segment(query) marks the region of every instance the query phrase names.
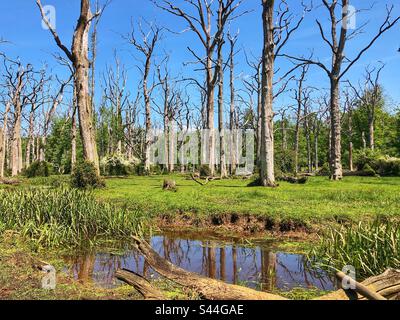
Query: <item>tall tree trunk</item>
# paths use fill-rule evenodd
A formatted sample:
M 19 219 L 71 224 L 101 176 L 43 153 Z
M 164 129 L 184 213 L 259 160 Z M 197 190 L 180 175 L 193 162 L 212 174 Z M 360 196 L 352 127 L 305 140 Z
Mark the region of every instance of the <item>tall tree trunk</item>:
M 341 159 L 342 154 L 341 149 L 341 117 L 340 113 L 339 92 L 339 80 L 332 76 L 331 79 L 331 136 L 331 164 L 330 162 L 331 170 L 331 180 L 341 180 L 343 177 L 343 173 Z
M 224 73 L 223 62 L 222 49 L 224 40 L 220 38 L 218 49 L 218 66 L 219 64 L 218 71 L 219 75 L 218 76 L 219 80 L 218 87 L 219 88 L 218 95 L 218 120 L 219 134 L 220 152 L 219 156 L 220 168 L 220 172 L 221 178 L 225 178 L 227 176 L 226 163 L 225 139 L 224 124 L 223 118 L 224 106 Z
M 26 151 L 25 160 L 26 158 L 25 164 L 25 168 L 29 168 L 31 163 L 31 154 L 32 146 L 34 139 L 33 135 L 34 125 L 34 106 L 33 106 L 30 114 L 29 121 L 28 140 L 26 146 Z
M 301 113 L 302 105 L 300 100 L 299 98 L 298 105 L 296 116 L 295 136 L 294 149 L 294 161 L 295 159 L 294 164 L 295 174 L 296 176 L 299 172 L 299 154 L 300 134 L 300 129 Z M 300 86 L 299 95 L 303 94 L 301 93 L 302 87 Z
M 352 113 L 351 106 L 348 112 L 348 126 L 349 144 L 349 169 L 351 172 L 354 171 L 353 156 L 353 126 L 352 121 L 353 121 L 352 117 Z
M 369 138 L 369 146 L 371 150 L 374 150 L 375 148 L 375 116 L 373 111 L 371 111 L 371 113 L 368 118 L 370 120 L 368 120 Z M 372 106 L 371 108 L 373 108 Z
M 4 115 L 3 126 L 0 130 L 0 178 L 4 177 L 6 155 L 7 145 L 7 134 L 8 120 L 8 116 L 10 109 L 10 104 L 9 101 L 6 105 L 6 107 Z
M 96 142 L 96 137 L 93 114 L 93 110 L 89 92 L 89 69 L 90 65 L 88 55 L 89 45 L 88 47 L 89 32 L 92 15 L 90 8 L 90 0 L 81 0 L 81 14 L 75 31 L 72 48 L 73 61 L 75 72 L 75 77 L 74 77 L 76 92 L 79 119 L 84 155 L 85 159 L 93 163 L 97 173 L 100 175 L 99 161 Z
M 207 121 L 208 137 L 208 151 L 207 149 L 208 157 L 208 163 L 210 170 L 211 175 L 214 176 L 215 174 L 215 143 L 214 120 L 214 101 L 215 87 L 212 83 L 212 77 L 213 79 L 212 70 L 212 57 L 209 57 L 207 64 L 207 99 L 206 101 L 207 105 Z
M 234 58 L 234 43 L 235 42 L 231 41 L 230 66 L 230 132 L 230 161 L 230 174 L 233 175 L 236 173 L 237 153 L 237 135 L 235 123 L 235 88 L 234 69 L 235 65 Z
M 312 167 L 312 156 L 311 139 L 310 126 L 308 116 L 309 118 L 308 112 L 308 108 L 306 104 L 304 107 L 304 128 L 306 140 L 307 154 L 307 159 L 308 173 L 311 173 L 313 168 Z
M 262 185 L 265 186 L 276 187 L 274 169 L 274 151 L 273 104 L 273 89 L 274 67 L 274 51 L 275 47 L 274 40 L 274 25 L 273 21 L 274 9 L 274 0 L 262 0 L 263 8 L 263 18 L 264 40 L 262 71 L 262 102 L 261 117 L 262 121 L 261 126 L 261 147 L 260 176 Z
M 15 116 L 13 130 L 12 130 L 11 153 L 10 160 L 11 158 L 11 169 L 13 177 L 17 176 L 21 171 L 21 161 L 20 157 L 22 152 L 20 151 L 21 145 L 21 129 L 22 111 L 22 107 L 18 97 L 16 100 L 16 103 L 14 113 Z
M 74 107 L 72 114 L 71 136 L 71 172 L 73 172 L 75 168 L 77 159 L 77 140 L 76 142 L 77 134 L 76 115 L 76 107 Z

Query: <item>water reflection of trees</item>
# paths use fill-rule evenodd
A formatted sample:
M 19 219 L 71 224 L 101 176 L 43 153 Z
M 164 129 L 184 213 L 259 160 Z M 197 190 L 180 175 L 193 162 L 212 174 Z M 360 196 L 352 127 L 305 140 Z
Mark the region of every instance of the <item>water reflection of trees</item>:
M 280 253 L 276 253 L 268 248 L 248 248 L 236 243 L 223 243 L 213 240 L 199 240 L 177 239 L 165 236 L 147 239 L 161 256 L 179 266 L 188 270 L 202 274 L 206 276 L 236 284 L 244 284 L 265 291 L 272 291 L 277 288 L 284 289 L 300 286 L 307 287 L 315 286 L 327 290 L 332 289 L 332 281 L 323 274 L 310 270 L 303 256 Z M 94 281 L 104 286 L 109 286 L 115 283 L 114 274 L 117 269 L 126 268 L 148 277 L 152 276 L 154 273 L 140 254 L 135 251 L 130 251 L 126 255 L 120 256 L 108 254 L 89 254 L 76 259 L 73 270 L 78 279 L 82 281 Z

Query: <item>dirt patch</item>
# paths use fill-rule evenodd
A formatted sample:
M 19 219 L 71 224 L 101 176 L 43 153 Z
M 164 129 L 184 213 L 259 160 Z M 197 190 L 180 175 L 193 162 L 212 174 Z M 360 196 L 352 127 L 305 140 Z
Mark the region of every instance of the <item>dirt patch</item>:
M 304 222 L 290 219 L 279 220 L 275 220 L 271 218 L 245 214 L 241 215 L 237 214 L 228 214 L 212 215 L 208 217 L 203 217 L 193 216 L 182 213 L 174 216 L 170 215 L 163 215 L 155 219 L 157 226 L 163 230 L 180 229 L 191 229 L 196 228 L 211 231 L 224 231 L 235 234 L 254 237 L 267 235 L 282 236 L 301 239 L 308 238 L 315 236 L 316 231 Z

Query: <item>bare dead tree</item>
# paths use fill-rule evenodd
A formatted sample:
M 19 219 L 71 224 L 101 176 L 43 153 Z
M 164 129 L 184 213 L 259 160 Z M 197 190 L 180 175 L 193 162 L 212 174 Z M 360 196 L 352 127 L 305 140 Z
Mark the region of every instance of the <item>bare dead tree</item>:
M 296 82 L 297 82 L 297 89 L 294 89 L 296 104 L 296 110 L 295 114 L 296 118 L 295 133 L 294 151 L 295 155 L 294 168 L 296 176 L 299 172 L 299 156 L 300 134 L 300 129 L 301 123 L 304 119 L 303 114 L 309 99 L 309 93 L 305 86 L 306 76 L 308 72 L 309 68 L 307 65 L 302 66 L 300 75 Z
M 346 115 L 347 119 L 347 135 L 349 143 L 348 145 L 349 161 L 349 169 L 350 171 L 354 171 L 353 153 L 354 138 L 353 125 L 353 114 L 354 106 L 356 102 L 356 97 L 353 95 L 351 95 L 350 90 L 346 90 L 343 94 L 344 100 L 344 114 Z
M 143 61 L 142 65 L 138 67 L 142 74 L 142 86 L 145 109 L 145 137 L 144 152 L 143 156 L 144 160 L 145 170 L 150 172 L 150 150 L 152 138 L 151 133 L 152 128 L 151 117 L 151 94 L 155 86 L 149 86 L 149 78 L 151 70 L 153 56 L 158 43 L 161 39 L 162 33 L 162 29 L 154 24 L 146 22 L 149 30 L 146 32 L 141 22 L 139 25 L 139 35 L 137 35 L 133 26 L 130 35 L 128 35 L 127 39 L 131 45 L 133 45 L 135 49 L 143 55 L 145 60 Z
M 3 102 L 5 106 L 4 112 L 2 113 L 3 123 L 2 121 L 2 126 L 0 128 L 0 178 L 4 177 L 5 160 L 7 147 L 7 141 L 8 121 L 11 103 L 10 103 L 8 96 Z
M 348 42 L 364 32 L 365 24 L 349 33 L 348 23 L 359 10 L 355 13 L 350 11 L 350 0 L 322 0 L 323 5 L 329 13 L 330 21 L 329 29 L 330 35 L 329 37 L 322 24 L 318 19 L 316 22 L 322 39 L 328 46 L 332 55 L 332 64 L 328 65 L 318 60 L 312 58 L 296 57 L 290 55 L 284 54 L 284 56 L 301 63 L 305 63 L 317 66 L 326 72 L 330 81 L 330 107 L 331 129 L 331 150 L 330 152 L 331 180 L 341 180 L 343 176 L 342 164 L 341 133 L 340 97 L 339 95 L 340 89 L 340 81 L 349 71 L 364 55 L 375 43 L 382 35 L 394 27 L 400 21 L 400 17 L 392 18 L 394 6 L 387 7 L 386 17 L 376 33 L 364 48 L 363 46 L 353 58 L 348 57 L 345 52 L 345 48 Z M 340 17 L 337 8 L 340 7 Z M 336 29 L 340 26 L 340 32 Z
M 379 67 L 367 67 L 365 73 L 363 86 L 359 84 L 358 90 L 350 81 L 346 81 L 351 88 L 359 101 L 360 105 L 366 110 L 368 122 L 368 134 L 369 148 L 374 151 L 375 147 L 375 130 L 376 110 L 379 104 L 382 100 L 382 89 L 379 83 L 381 73 L 386 65 L 382 63 Z
M 46 97 L 44 95 L 44 84 L 49 80 L 44 77 L 46 77 L 45 70 L 40 71 L 40 78 L 36 82 L 34 78 L 33 80 L 34 84 L 32 84 L 32 94 L 28 97 L 27 102 L 31 105 L 31 109 L 29 114 L 29 118 L 28 122 L 29 124 L 25 154 L 25 168 L 29 168 L 31 161 L 31 152 L 33 148 L 34 140 L 34 136 L 35 116 L 37 109 L 42 106 L 45 102 Z
M 262 63 L 261 110 L 261 137 L 260 141 L 261 145 L 260 152 L 260 179 L 263 186 L 276 187 L 274 167 L 274 135 L 273 120 L 274 116 L 273 107 L 274 96 L 273 87 L 274 86 L 275 64 L 276 57 L 280 56 L 283 49 L 289 40 L 291 36 L 300 26 L 304 19 L 304 15 L 300 18 L 296 20 L 294 16 L 290 12 L 289 7 L 286 1 L 282 0 L 276 9 L 275 6 L 275 0 L 262 0 L 263 11 L 262 15 L 263 25 L 263 44 Z M 277 8 L 277 17 L 275 22 L 275 11 Z M 305 12 L 308 9 L 304 7 Z M 291 70 L 286 74 L 290 74 Z
M 230 45 L 229 58 L 230 65 L 229 63 L 230 85 L 230 102 L 229 117 L 230 139 L 230 165 L 229 169 L 231 176 L 236 172 L 237 158 L 237 135 L 236 130 L 238 129 L 236 125 L 236 112 L 235 99 L 236 95 L 235 84 L 235 56 L 237 53 L 235 48 L 238 40 L 239 32 L 234 35 L 229 31 L 227 35 L 228 40 Z
M 214 57 L 215 53 L 218 49 L 227 23 L 241 15 L 246 14 L 244 12 L 235 16 L 235 12 L 239 7 L 243 0 L 218 0 L 217 19 L 217 28 L 213 28 L 213 21 L 215 13 L 213 7 L 213 1 L 203 0 L 194 1 L 190 0 L 183 0 L 187 4 L 187 8 L 177 6 L 170 1 L 165 0 L 153 1 L 156 6 L 184 20 L 188 24 L 188 29 L 196 34 L 205 52 L 205 58 L 198 55 L 192 48 L 188 47 L 189 52 L 193 55 L 197 63 L 203 67 L 199 70 L 205 70 L 206 88 L 206 115 L 207 120 L 205 129 L 209 129 L 208 146 L 208 163 L 212 175 L 215 175 L 215 145 L 214 122 L 214 107 L 215 89 L 220 73 L 221 66 L 216 61 Z M 191 13 L 190 9 L 194 10 Z
M 43 20 L 50 31 L 57 45 L 71 62 L 74 70 L 74 79 L 79 119 L 80 132 L 82 139 L 84 155 L 85 159 L 93 163 L 98 174 L 100 174 L 99 159 L 97 150 L 95 129 L 93 115 L 93 107 L 90 100 L 89 85 L 89 74 L 90 62 L 88 57 L 89 51 L 89 33 L 92 21 L 102 14 L 103 9 L 93 13 L 91 11 L 90 0 L 81 0 L 80 12 L 80 16 L 76 25 L 72 43 L 72 48 L 68 49 L 61 40 L 58 34 L 47 18 L 40 0 L 35 0 L 38 6 Z
M 31 93 L 28 93 L 29 88 L 29 83 L 32 79 L 34 72 L 32 65 L 23 66 L 23 64 L 18 60 L 13 60 L 2 54 L 5 73 L 4 76 L 9 97 L 8 98 L 12 107 L 12 113 L 13 118 L 11 138 L 11 142 L 10 159 L 12 175 L 13 177 L 18 175 L 23 170 L 21 130 L 23 107 L 27 105 Z
M 164 136 L 164 153 L 165 167 L 168 172 L 173 172 L 175 169 L 176 157 L 175 150 L 177 138 L 176 134 L 175 121 L 179 105 L 177 101 L 179 92 L 175 86 L 176 80 L 171 77 L 169 67 L 168 69 L 169 57 L 167 54 L 166 56 L 161 64 L 157 68 L 158 87 L 160 88 L 161 93 L 162 107 L 155 100 L 153 104 L 157 107 L 156 112 L 163 118 Z
M 110 108 L 112 111 L 112 115 L 113 121 L 109 128 L 113 131 L 112 144 L 111 149 L 118 154 L 122 154 L 123 152 L 124 129 L 123 120 L 123 111 L 127 107 L 129 96 L 129 94 L 126 89 L 127 83 L 127 73 L 125 67 L 121 63 L 115 53 L 114 55 L 115 65 L 114 69 L 107 67 L 104 77 L 104 95 L 106 102 L 110 103 Z

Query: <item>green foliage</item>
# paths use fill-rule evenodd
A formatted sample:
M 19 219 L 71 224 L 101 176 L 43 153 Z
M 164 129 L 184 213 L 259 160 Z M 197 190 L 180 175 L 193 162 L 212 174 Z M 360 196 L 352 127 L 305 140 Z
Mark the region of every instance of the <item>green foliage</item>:
M 92 189 L 104 187 L 105 185 L 104 181 L 99 177 L 97 173 L 93 163 L 87 161 L 83 161 L 85 162 L 78 163 L 71 176 L 71 187 L 79 189 Z
M 318 247 L 311 252 L 310 257 L 314 263 L 327 268 L 341 270 L 344 266 L 349 265 L 354 266 L 357 273 L 357 278 L 364 278 L 382 273 L 388 268 L 400 268 L 400 257 L 398 253 L 400 252 L 400 225 L 399 221 L 388 219 L 378 218 L 371 222 L 361 222 L 355 226 L 343 226 L 339 228 L 332 228 L 321 238 L 321 242 Z
M 124 159 L 122 155 L 115 154 L 115 155 L 104 157 L 101 161 L 101 166 L 102 174 L 106 176 L 126 176 L 133 172 L 133 166 L 130 162 L 125 159 Z
M 374 168 L 376 163 L 381 156 L 382 155 L 378 152 L 370 149 L 366 149 L 364 150 L 359 150 L 355 152 L 354 157 L 354 163 L 357 169 L 357 170 L 362 171 L 366 165 L 368 165 L 372 168 Z
M 384 157 L 379 158 L 375 164 L 376 169 L 379 173 L 380 175 L 385 176 L 400 176 L 400 158 L 395 158 L 386 156 Z
M 367 163 L 363 168 L 362 173 L 362 175 L 372 177 L 376 176 L 376 173 L 374 169 Z
M 72 121 L 69 119 L 64 117 L 62 118 L 57 118 L 53 120 L 51 133 L 47 139 L 46 148 L 46 157 L 47 161 L 51 163 L 57 173 L 62 174 L 67 174 L 71 173 L 71 135 Z M 78 133 L 76 137 L 77 141 L 77 158 L 82 160 L 83 156 L 83 149 L 81 139 L 78 131 Z
M 55 247 L 68 246 L 73 247 L 94 245 L 99 241 L 112 239 L 117 240 L 127 240 L 132 234 L 141 233 L 143 217 L 137 212 L 117 208 L 110 204 L 96 201 L 92 194 L 74 189 L 63 188 L 51 190 L 36 188 L 34 189 L 19 189 L 11 191 L 0 191 L 0 228 L 17 231 L 25 238 L 30 240 L 38 247 Z
M 24 175 L 29 178 L 40 177 L 49 177 L 52 171 L 52 165 L 49 163 L 45 161 L 34 161 L 28 168 L 24 170 Z
M 366 166 L 370 167 L 375 172 L 382 176 L 400 176 L 400 158 L 396 158 L 387 156 L 382 156 L 379 152 L 368 149 L 366 150 L 357 152 L 355 156 L 355 163 L 358 170 L 363 171 Z

